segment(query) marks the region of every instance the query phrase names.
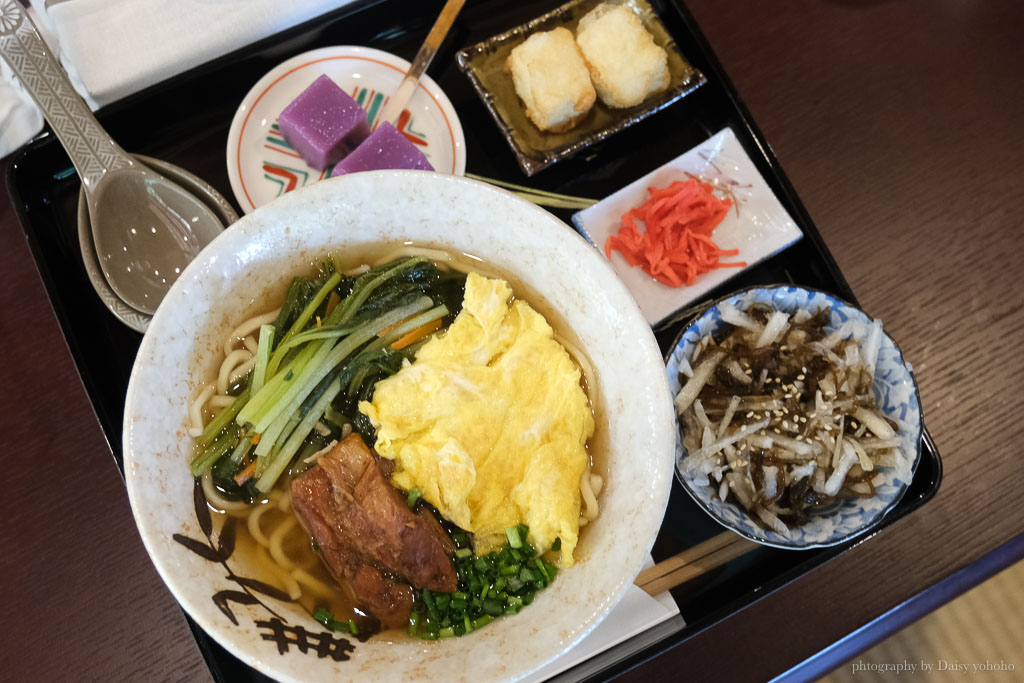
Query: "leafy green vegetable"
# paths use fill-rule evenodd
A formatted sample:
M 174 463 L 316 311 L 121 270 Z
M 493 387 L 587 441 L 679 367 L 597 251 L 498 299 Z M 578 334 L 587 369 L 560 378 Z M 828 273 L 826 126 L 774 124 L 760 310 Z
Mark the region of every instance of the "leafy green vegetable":
M 221 458 L 211 469 L 212 482 L 219 492 L 225 499 L 235 501 L 243 501 L 249 504 L 259 497 L 259 493 L 255 486 L 255 482 L 251 479 L 240 485 L 236 482 L 235 478 L 243 467 L 229 458 Z
M 319 607 L 312 615 L 314 619 L 329 629 L 335 631 L 351 633 L 354 635 L 358 635 L 358 629 L 353 619 L 346 622 L 335 620 L 333 613 L 323 607 Z
M 398 351 L 389 346 L 403 335 L 437 319 L 450 319 L 460 309 L 466 277 L 460 273 L 444 271 L 421 256 L 403 257 L 371 269 L 356 278 L 342 275 L 330 258 L 321 262 L 319 274 L 310 279 L 296 278 L 290 283 L 284 304 L 273 324 L 261 328 L 254 371 L 240 383 L 238 398 L 212 421 L 197 440 L 198 451 L 189 468 L 197 477 L 230 453 L 231 468 L 222 464 L 219 488 L 243 496 L 228 483 L 244 468 L 255 473 L 255 486 L 265 493 L 297 460 L 325 446 L 324 434 L 339 437 L 343 424 L 350 424 L 369 443 L 376 441 L 371 423 L 358 410 L 359 401 L 371 400 L 377 382 L 396 373 L 420 344 Z

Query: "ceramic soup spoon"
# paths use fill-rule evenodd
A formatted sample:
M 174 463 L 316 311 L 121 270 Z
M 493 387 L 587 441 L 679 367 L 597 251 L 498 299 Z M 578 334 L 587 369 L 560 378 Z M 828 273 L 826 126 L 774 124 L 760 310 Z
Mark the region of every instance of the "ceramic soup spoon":
M 73 88 L 26 13 L 16 0 L 0 0 L 0 53 L 38 105 L 74 164 L 85 192 L 98 262 L 111 289 L 127 304 L 143 313 L 152 314 L 175 279 L 201 249 L 224 229 L 221 220 L 206 204 L 177 184 L 131 157 L 105 132 Z

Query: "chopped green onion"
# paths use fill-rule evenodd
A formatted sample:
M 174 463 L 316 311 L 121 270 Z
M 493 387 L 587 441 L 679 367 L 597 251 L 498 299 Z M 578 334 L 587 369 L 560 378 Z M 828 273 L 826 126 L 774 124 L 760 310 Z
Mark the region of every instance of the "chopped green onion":
M 556 537 L 555 541 L 553 542 L 551 547 L 551 551 L 559 551 L 561 548 L 561 541 L 560 537 Z
M 409 635 L 413 637 L 417 635 L 418 626 L 419 622 L 419 613 L 414 611 L 410 615 L 409 621 L 408 630 Z
M 427 590 L 417 591 L 415 612 L 419 615 L 415 632 L 422 639 L 456 637 L 483 627 L 497 617 L 516 614 L 533 601 L 537 591 L 549 586 L 555 575 L 554 565 L 544 560 L 527 540 L 529 529 L 524 524 L 505 529 L 510 544 L 501 549 L 483 556 L 473 556 L 468 535 L 458 530 L 450 534 L 457 548 L 454 559 L 458 584 L 457 589 L 450 594 Z M 513 540 L 518 541 L 518 547 L 513 547 Z
M 424 589 L 422 593 L 423 600 L 428 610 L 430 617 L 435 620 L 439 620 L 439 614 L 435 603 L 433 599 L 433 592 L 428 589 Z
M 357 634 L 358 630 L 355 624 L 354 620 L 350 619 L 347 623 L 335 620 L 333 613 L 322 607 L 316 610 L 312 615 L 314 619 L 330 630 L 353 633 Z
M 418 488 L 414 487 L 408 492 L 407 499 L 407 505 L 411 508 L 416 504 L 421 497 L 422 494 Z
M 518 527 L 509 527 L 505 529 L 505 531 L 507 537 L 511 548 L 516 549 L 522 547 L 522 541 L 519 535 L 519 531 Z

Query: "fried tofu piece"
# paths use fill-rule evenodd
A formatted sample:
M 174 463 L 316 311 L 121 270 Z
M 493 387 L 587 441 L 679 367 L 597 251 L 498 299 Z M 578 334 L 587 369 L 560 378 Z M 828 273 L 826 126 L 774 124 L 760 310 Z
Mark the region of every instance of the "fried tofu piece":
M 604 3 L 580 19 L 577 29 L 576 40 L 582 52 L 595 88 L 603 103 L 612 108 L 624 108 L 637 105 L 651 95 L 666 89 L 670 81 L 666 51 L 654 43 L 653 37 L 645 28 L 639 16 L 629 7 Z
M 591 82 L 589 72 L 571 31 L 562 26 L 551 31 L 535 33 L 511 51 L 504 68 L 511 74 L 516 91 L 523 103 L 528 117 L 541 131 L 564 132 L 575 126 L 588 112 L 596 100 L 596 92 Z

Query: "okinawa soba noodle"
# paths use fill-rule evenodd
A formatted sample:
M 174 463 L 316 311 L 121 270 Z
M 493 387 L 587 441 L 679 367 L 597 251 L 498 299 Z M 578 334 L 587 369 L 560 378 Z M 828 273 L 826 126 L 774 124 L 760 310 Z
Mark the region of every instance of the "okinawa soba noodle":
M 222 513 L 239 519 L 238 551 L 260 574 L 261 580 L 279 587 L 311 614 L 322 608 L 327 609 L 341 622 L 361 616 L 357 601 L 348 588 L 340 587 L 325 567 L 307 532 L 293 514 L 287 471 L 268 492 L 252 504 L 224 497 L 215 482 L 208 466 L 201 478 L 202 488 L 211 506 Z M 198 391 L 188 409 L 189 434 L 197 438 L 212 420 L 235 401 L 239 385 L 256 367 L 261 328 L 277 320 L 281 308 L 260 312 L 241 322 L 228 334 L 223 346 L 223 357 L 214 377 Z M 475 272 L 507 280 L 506 274 L 488 272 L 489 268 L 478 260 L 441 251 L 414 247 L 401 247 L 345 271 L 344 275 L 357 275 L 404 256 L 424 256 L 442 270 L 450 269 L 464 273 Z M 602 411 L 593 401 L 599 394 L 596 375 L 588 358 L 570 338 L 571 334 L 549 310 L 543 310 L 544 317 L 554 328 L 555 338 L 577 366 L 593 413 Z M 579 483 L 580 507 L 579 528 L 596 519 L 599 513 L 598 497 L 605 479 L 595 471 L 596 438 L 592 438 L 587 444 L 587 462 Z M 329 428 L 319 420 L 313 428 L 326 437 Z M 295 461 L 293 469 L 305 467 L 312 458 L 305 458 L 306 462 Z M 526 288 L 512 281 L 513 290 L 521 294 Z M 341 435 L 342 439 L 352 431 L 350 425 L 344 425 Z M 599 422 L 598 432 L 604 431 Z

